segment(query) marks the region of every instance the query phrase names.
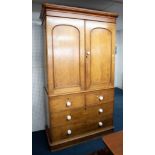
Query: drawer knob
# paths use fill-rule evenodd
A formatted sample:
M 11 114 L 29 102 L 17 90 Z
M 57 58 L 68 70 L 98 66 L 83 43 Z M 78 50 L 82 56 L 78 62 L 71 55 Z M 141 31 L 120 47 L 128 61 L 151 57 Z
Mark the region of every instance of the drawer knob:
M 68 131 L 67 129 L 67 134 L 70 135 L 71 135 L 72 131 L 69 129 Z
M 98 97 L 101 102 L 104 98 L 103 96 L 102 96 L 100 96 Z
M 98 124 L 100 127 L 104 125 L 102 124 L 104 123 L 100 122 Z
M 101 108 L 100 107 L 98 111 L 100 112 L 98 113 L 103 113 L 103 109 Z
M 71 102 L 69 101 L 67 101 L 66 104 L 67 107 L 70 107 L 71 106 Z
M 67 115 L 67 120 L 71 120 L 71 115 Z

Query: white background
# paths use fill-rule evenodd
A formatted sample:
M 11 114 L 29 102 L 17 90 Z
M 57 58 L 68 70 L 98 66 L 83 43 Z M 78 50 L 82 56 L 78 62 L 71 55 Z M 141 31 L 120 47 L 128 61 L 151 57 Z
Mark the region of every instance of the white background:
M 0 38 L 1 47 L 0 56 L 0 68 L 1 72 L 0 81 L 0 120 L 1 124 L 0 141 L 0 154 L 4 155 L 5 154 L 28 155 L 32 153 L 32 141 L 31 137 L 32 133 L 32 22 L 31 17 L 32 15 L 31 2 L 27 1 L 22 2 L 18 0 L 19 1 L 5 1 L 1 2 L 0 17 L 1 21 Z M 124 155 L 154 155 L 155 153 L 154 145 L 155 133 L 155 93 L 154 89 L 155 85 L 155 48 L 154 43 L 155 29 L 155 22 L 154 18 L 155 12 L 153 0 L 142 1 L 140 0 L 135 1 L 129 0 L 131 1 L 124 1 L 124 11 L 123 15 L 124 19 L 123 28 L 123 84 L 124 96 L 123 100 L 124 108 L 124 117 L 123 121 L 124 125 L 123 129 L 124 135 Z

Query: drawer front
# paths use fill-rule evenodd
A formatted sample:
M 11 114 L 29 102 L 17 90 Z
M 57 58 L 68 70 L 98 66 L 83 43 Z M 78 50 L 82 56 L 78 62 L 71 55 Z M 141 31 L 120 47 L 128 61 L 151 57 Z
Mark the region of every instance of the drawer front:
M 84 123 L 85 119 L 84 121 L 85 117 L 85 109 L 83 108 L 79 109 L 74 109 L 60 112 L 54 113 L 51 115 L 51 121 L 52 127 L 62 126 L 71 124 L 76 123 L 74 124 L 79 123 Z
M 94 118 L 106 117 L 112 114 L 113 114 L 113 110 L 114 102 L 112 101 L 113 102 L 101 103 L 101 104 L 89 107 L 86 108 L 86 117 L 91 119 L 92 118 L 96 119 Z
M 114 125 L 113 124 L 113 102 L 108 102 L 97 106 L 88 107 L 86 111 L 87 112 L 86 117 L 86 125 L 87 131 L 89 131 L 101 129 L 106 127 Z
M 86 94 L 86 106 L 98 105 L 102 103 L 111 102 L 109 101 L 114 101 L 114 89 L 106 89 L 108 90 L 103 90 L 91 92 Z
M 74 137 L 78 135 L 80 135 L 85 132 L 86 127 L 85 129 L 86 124 L 84 123 L 80 123 L 82 124 L 72 124 L 65 126 L 53 128 L 51 128 L 52 142 L 58 141 Z
M 52 97 L 50 100 L 50 112 L 53 113 L 62 111 L 67 110 L 73 109 L 80 108 L 84 107 L 84 95 L 82 94 L 76 94 L 72 95 L 68 95 L 62 96 Z
M 86 124 L 86 128 L 87 132 L 90 132 L 99 130 L 103 129 L 107 127 L 113 126 L 113 116 L 112 115 L 110 116 L 109 114 L 109 117 L 105 119 L 104 118 L 100 119 L 94 119 L 94 121 L 87 121 Z

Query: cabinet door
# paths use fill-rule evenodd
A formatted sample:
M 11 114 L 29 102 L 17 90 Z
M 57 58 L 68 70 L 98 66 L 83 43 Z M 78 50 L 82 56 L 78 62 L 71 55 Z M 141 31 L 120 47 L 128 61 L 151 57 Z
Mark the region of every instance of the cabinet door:
M 48 89 L 49 93 L 54 94 L 56 94 L 68 92 L 79 91 L 84 89 L 84 21 L 82 20 L 65 18 L 53 17 L 47 17 L 46 21 L 47 45 L 47 63 L 48 85 Z
M 94 21 L 86 21 L 86 88 L 89 89 L 100 89 L 113 87 L 114 83 L 114 63 L 115 45 L 115 24 L 111 23 L 107 23 Z

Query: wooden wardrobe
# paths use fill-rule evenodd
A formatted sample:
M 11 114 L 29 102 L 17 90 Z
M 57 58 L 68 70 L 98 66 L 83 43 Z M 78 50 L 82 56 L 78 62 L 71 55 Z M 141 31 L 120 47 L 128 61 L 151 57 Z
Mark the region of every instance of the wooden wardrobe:
M 86 140 L 95 137 L 111 132 L 114 128 L 113 121 L 114 97 L 114 70 L 115 48 L 115 36 L 116 20 L 117 14 L 80 8 L 63 6 L 45 3 L 42 7 L 41 18 L 44 32 L 45 74 L 45 92 L 46 116 L 47 124 L 46 128 L 49 145 L 51 150 L 60 149 Z

